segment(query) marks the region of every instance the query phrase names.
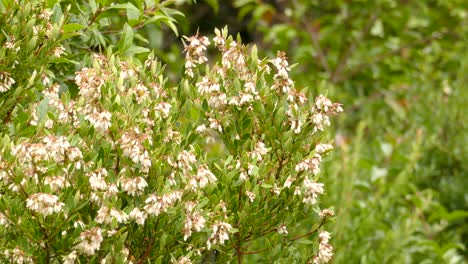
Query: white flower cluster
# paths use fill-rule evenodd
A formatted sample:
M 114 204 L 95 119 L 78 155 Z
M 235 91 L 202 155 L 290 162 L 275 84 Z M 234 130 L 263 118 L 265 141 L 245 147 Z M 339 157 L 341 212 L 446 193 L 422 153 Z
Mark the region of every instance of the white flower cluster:
M 27 256 L 25 252 L 16 247 L 15 249 L 11 250 L 6 249 L 3 253 L 4 254 L 6 258 L 10 260 L 10 263 L 16 263 L 21 264 L 34 263 L 34 262 L 31 256 Z
M 278 228 L 277 230 L 278 234 L 283 235 L 287 235 L 288 233 L 288 232 L 287 228 L 285 224 L 281 224 Z
M 102 235 L 102 231 L 99 227 L 95 227 L 88 230 L 84 231 L 80 233 L 80 242 L 76 247 L 77 250 L 82 253 L 89 256 L 94 255 L 96 250 L 99 250 L 103 239 Z
M 194 204 L 196 203 L 191 202 L 187 202 L 186 205 L 186 217 L 185 219 L 183 232 L 184 236 L 184 241 L 185 241 L 191 236 L 193 231 L 198 232 L 200 232 L 205 226 L 206 221 L 204 217 L 198 212 L 194 212 Z
M 320 183 L 318 183 L 307 178 L 306 178 L 303 183 L 304 189 L 304 193 L 303 202 L 311 204 L 311 205 L 316 204 L 317 200 L 319 194 L 323 194 L 324 193 L 324 189 L 323 188 L 324 184 Z
M 243 92 L 239 92 L 239 96 L 232 96 L 230 100 L 229 101 L 229 105 L 242 106 L 246 105 L 250 105 L 253 102 L 260 99 L 254 83 L 250 81 L 249 81 L 244 84 L 244 90 Z
M 9 36 L 9 39 L 4 43 L 4 47 L 7 49 L 10 49 L 16 52 L 18 52 L 20 50 L 20 46 L 19 45 L 17 46 L 16 38 L 13 36 Z
M 7 217 L 2 213 L 0 211 L 0 225 L 3 226 L 7 226 L 9 225 Z
M 246 190 L 246 194 L 248 198 L 250 203 L 253 203 L 256 197 L 256 196 L 253 192 L 247 191 Z
M 309 158 L 305 159 L 297 164 L 295 167 L 295 171 L 299 172 L 306 171 L 310 171 L 313 175 L 317 175 L 320 171 L 320 164 L 322 159 L 321 155 L 317 154 L 316 154 L 311 158 Z
M 178 201 L 180 200 L 182 196 L 182 192 L 180 191 L 174 191 L 174 192 L 160 196 L 153 194 L 148 197 L 145 202 L 144 210 L 145 210 L 147 214 L 157 216 L 163 212 L 165 212 L 171 207 Z
M 317 144 L 315 147 L 315 149 L 316 153 L 321 154 L 322 154 L 329 151 L 333 149 L 333 146 L 330 144 Z
M 129 94 L 134 96 L 138 104 L 140 104 L 146 100 L 148 99 L 150 94 L 148 89 L 143 83 L 139 82 L 138 84 L 130 88 L 128 92 L 129 92 Z
M 11 89 L 12 85 L 15 84 L 15 80 L 11 77 L 9 73 L 0 71 L 0 92 L 5 92 Z
M 111 119 L 112 115 L 110 112 L 106 111 L 99 112 L 95 111 L 97 112 L 92 112 L 88 114 L 85 116 L 85 120 L 89 121 L 92 126 L 96 129 L 102 132 L 104 132 L 108 131 L 108 130 L 111 125 Z
M 152 142 L 149 136 L 145 134 L 140 132 L 138 128 L 134 128 L 136 129 L 124 133 L 119 141 L 120 144 L 123 151 L 124 156 L 129 157 L 133 162 L 141 165 L 141 171 L 147 173 L 152 164 L 150 159 L 149 154 L 145 147 L 144 148 L 143 143 L 146 139 L 151 144 Z
M 108 131 L 109 127 L 111 127 L 111 119 L 112 115 L 109 111 L 105 110 L 99 102 L 101 98 L 101 89 L 107 80 L 109 80 L 110 73 L 105 70 L 105 68 L 100 69 L 92 68 L 86 68 L 86 67 L 77 72 L 76 71 L 75 82 L 79 89 L 79 94 L 84 102 L 83 106 L 79 107 L 78 111 L 85 115 L 85 120 L 89 121 L 92 126 L 97 130 L 103 133 Z M 95 62 L 101 65 L 105 65 L 107 63 L 107 59 L 101 55 L 94 54 Z
M 322 218 L 322 219 L 327 217 L 331 217 L 335 215 L 334 211 L 330 209 L 323 209 L 319 214 L 320 218 Z
M 76 259 L 78 258 L 78 254 L 77 254 L 76 250 L 74 250 L 67 255 L 62 258 L 63 262 L 63 264 L 74 264 Z
M 83 97 L 88 100 L 95 100 L 101 98 L 101 88 L 104 84 L 108 75 L 106 75 L 93 68 L 86 68 L 86 67 L 75 73 L 75 82 L 79 88 L 79 94 Z
M 31 210 L 41 214 L 45 216 L 60 212 L 62 211 L 64 204 L 65 203 L 60 202 L 58 197 L 54 195 L 43 193 L 37 193 L 29 196 L 26 201 L 26 206 Z
M 132 196 L 140 195 L 142 194 L 144 190 L 148 185 L 145 179 L 141 177 L 129 178 L 121 177 L 119 180 L 119 184 L 123 191 L 127 193 Z
M 62 136 L 57 137 L 52 135 L 50 135 L 43 138 L 41 143 L 32 143 L 22 142 L 21 144 L 17 145 L 12 148 L 12 154 L 16 156 L 23 164 L 25 166 L 35 167 L 38 162 L 43 161 L 51 160 L 58 164 L 64 164 L 66 161 L 74 163 L 75 168 L 80 169 L 83 163 L 83 156 L 80 149 L 72 146 L 66 137 Z
M 237 76 L 241 79 L 246 80 L 248 76 L 247 74 L 247 70 L 245 57 L 242 50 L 243 47 L 233 40 L 229 45 L 229 47 L 224 47 L 222 50 L 222 60 L 221 64 L 224 67 L 217 72 L 224 76 L 227 69 L 235 69 L 239 75 Z
M 284 52 L 280 51 L 277 52 L 277 57 L 271 61 L 272 63 L 275 67 L 277 71 L 277 72 L 274 76 L 275 83 L 274 84 L 272 88 L 275 90 L 279 90 L 283 93 L 287 94 L 290 92 L 294 85 L 293 81 L 289 78 L 289 74 L 288 73 L 290 70 L 286 55 Z
M 230 230 L 233 227 L 228 223 L 217 220 L 212 226 L 212 232 L 210 236 L 207 241 L 207 248 L 210 249 L 212 245 L 220 244 L 223 245 L 225 241 L 229 240 L 229 236 Z
M 330 121 L 328 115 L 341 113 L 343 110 L 341 104 L 337 103 L 332 103 L 330 99 L 322 95 L 316 97 L 314 106 L 312 108 L 312 121 L 315 126 L 313 131 L 323 131 L 325 127 L 330 126 Z
M 216 182 L 217 180 L 216 176 L 210 171 L 206 165 L 202 166 L 200 166 L 197 171 L 196 175 L 193 176 L 189 176 L 189 184 L 193 189 L 200 188 L 204 188 L 207 184 Z
M 208 61 L 208 60 L 204 54 L 206 50 L 208 45 L 210 45 L 210 42 L 208 38 L 204 36 L 199 37 L 197 32 L 196 36 L 188 37 L 184 37 L 186 41 L 184 44 L 185 47 L 184 52 L 186 53 L 185 72 L 188 76 L 193 78 L 194 74 L 193 70 L 198 64 L 202 64 Z
M 89 177 L 89 183 L 93 191 L 103 191 L 107 190 L 108 186 L 108 185 L 105 180 L 108 174 L 107 170 L 105 168 L 101 168 L 87 174 Z
M 145 221 L 146 221 L 147 215 L 145 211 L 143 211 L 136 207 L 137 208 L 132 209 L 132 210 L 129 214 L 129 218 L 133 220 L 139 225 L 144 225 Z
M 197 86 L 198 92 L 202 95 L 206 95 L 220 92 L 220 85 L 218 82 L 210 80 L 207 76 L 204 76 L 200 82 L 196 83 L 196 88 Z
M 157 116 L 160 117 L 164 118 L 168 118 L 170 113 L 170 111 L 172 107 L 172 105 L 166 102 L 159 102 L 154 108 Z
M 207 76 L 204 76 L 201 82 L 196 83 L 196 86 L 200 95 L 207 96 L 207 95 L 211 96 L 208 99 L 208 103 L 211 108 L 218 109 L 222 109 L 227 103 L 227 97 L 225 93 L 221 92 L 220 88 L 220 84 L 218 82 L 210 80 Z
M 70 187 L 70 183 L 67 181 L 65 177 L 61 176 L 47 176 L 46 178 L 45 176 L 44 183 L 45 185 L 49 185 L 52 191 L 58 191 L 64 188 Z
M 319 248 L 318 252 L 316 256 L 314 256 L 313 261 L 314 264 L 319 264 L 328 263 L 331 259 L 333 256 L 333 247 L 328 243 L 330 238 L 330 233 L 326 231 L 323 231 L 319 233 Z
M 175 261 L 170 262 L 173 264 L 192 264 L 191 259 L 186 256 L 182 256 L 182 257 Z
M 263 156 L 267 154 L 268 152 L 268 150 L 265 145 L 262 141 L 258 141 L 255 146 L 254 150 L 253 151 L 248 153 L 251 159 L 256 159 L 257 161 L 261 161 L 263 160 Z
M 221 64 L 214 66 L 214 70 L 219 77 L 204 76 L 201 81 L 196 83 L 199 94 L 206 97 L 208 104 L 212 110 L 225 111 L 228 105 L 240 107 L 247 106 L 251 108 L 252 104 L 260 99 L 259 93 L 256 90 L 255 84 L 256 76 L 247 66 L 245 50 L 244 46 L 231 39 L 228 42 L 223 35 L 218 29 L 215 30 L 216 36 L 213 40 L 217 48 L 221 51 L 222 55 Z M 243 83 L 243 89 L 234 89 L 232 82 L 227 77 L 228 72 L 234 73 Z M 222 126 L 214 115 L 215 111 L 210 112 L 210 119 L 217 122 L 210 122 L 209 128 L 222 133 Z
M 123 212 L 116 209 L 105 206 L 103 206 L 98 210 L 96 218 L 96 222 L 99 223 L 104 223 L 110 225 L 114 220 L 118 223 L 124 223 L 128 220 L 128 215 Z
M 65 52 L 65 48 L 64 47 L 60 45 L 60 46 L 55 47 L 52 52 L 53 53 L 55 57 L 60 58 L 62 54 L 66 53 Z
M 184 150 L 179 153 L 177 157 L 177 163 L 175 164 L 173 164 L 170 160 L 168 161 L 171 165 L 175 167 L 180 168 L 184 171 L 188 171 L 192 169 L 192 164 L 195 164 L 197 161 L 195 154 L 193 153 L 193 149 L 189 150 L 191 151 Z

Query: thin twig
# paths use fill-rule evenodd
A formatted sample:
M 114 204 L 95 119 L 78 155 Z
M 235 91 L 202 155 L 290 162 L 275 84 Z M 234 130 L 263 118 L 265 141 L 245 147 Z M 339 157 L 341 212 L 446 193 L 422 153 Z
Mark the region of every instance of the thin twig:
M 120 33 L 123 31 L 119 29 L 120 30 L 112 30 L 102 31 L 103 34 L 113 34 Z M 142 22 L 132 27 L 133 30 L 137 30 L 142 28 L 146 25 L 144 24 L 146 23 Z
M 150 241 L 147 246 L 144 253 L 141 257 L 139 261 L 138 260 L 138 264 L 143 264 L 146 259 L 147 259 L 150 253 L 155 241 L 155 236 L 153 235 L 150 240 Z M 154 230 L 155 229 L 156 231 L 159 223 L 159 217 L 156 222 Z
M 295 241 L 304 237 L 306 237 L 311 235 L 317 232 L 320 227 L 322 227 L 325 222 L 326 221 L 322 220 L 319 225 L 318 227 L 311 231 L 305 234 L 301 235 L 299 235 L 288 240 L 292 241 Z
M 243 254 L 246 255 L 248 255 L 260 253 L 268 250 L 270 248 L 264 248 L 264 249 L 253 251 L 244 252 Z
M 94 13 L 92 18 L 91 19 L 88 24 L 88 28 L 95 22 L 97 18 L 104 10 L 104 8 L 98 8 L 96 11 L 96 13 Z
M 237 258 L 237 262 L 238 264 L 242 264 L 243 260 L 243 257 L 244 253 L 243 253 L 241 248 L 242 246 L 242 244 L 240 232 L 237 232 L 236 235 L 237 241 L 237 245 L 235 246 Z

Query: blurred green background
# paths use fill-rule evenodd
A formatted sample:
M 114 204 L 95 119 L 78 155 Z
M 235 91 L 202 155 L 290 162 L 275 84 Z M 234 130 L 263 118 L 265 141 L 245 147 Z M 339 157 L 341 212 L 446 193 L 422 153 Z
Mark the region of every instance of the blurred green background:
M 278 50 L 285 50 L 291 63 L 299 63 L 293 72 L 297 87 L 306 87 L 315 94 L 326 93 L 334 100 L 344 104 L 345 113 L 334 120 L 336 135 L 332 139 L 336 147 L 334 154 L 325 164 L 321 180 L 325 182 L 327 192 L 325 204 L 336 209 L 337 221 L 331 225 L 335 254 L 334 263 L 467 263 L 468 218 L 468 165 L 467 110 L 468 86 L 468 1 L 445 0 L 433 1 L 396 0 L 356 1 L 334 0 L 325 1 L 303 0 L 243 0 L 221 1 L 209 0 L 195 4 L 180 6 L 187 16 L 179 21 L 183 34 L 192 35 L 198 30 L 207 35 L 212 35 L 212 28 L 227 25 L 232 33 L 239 33 L 245 42 L 255 43 L 264 54 L 271 56 Z M 174 35 L 162 33 L 153 44 L 162 51 L 177 50 L 180 45 Z M 165 62 L 175 69 L 181 64 L 166 52 Z
M 59 3 L 64 7 L 71 3 L 69 37 L 79 36 L 73 32 L 86 26 L 86 34 L 80 35 L 80 41 L 69 41 L 69 50 L 77 50 L 73 55 L 80 60 L 80 52 L 102 51 L 110 47 L 125 55 L 144 58 L 152 49 L 168 68 L 170 81 L 176 82 L 183 71 L 183 63 L 181 35 L 193 35 L 197 32 L 212 37 L 214 28 L 228 26 L 231 34 L 239 34 L 244 42 L 256 44 L 261 56 L 274 56 L 277 50 L 285 51 L 291 63 L 298 63 L 291 73 L 298 89 L 306 88 L 314 94 L 325 93 L 333 100 L 344 104 L 345 113 L 333 119 L 334 136 L 330 138 L 336 149 L 324 164 L 321 179 L 325 184 L 327 193 L 322 200 L 323 207 L 333 207 L 337 215 L 336 222 L 326 227 L 332 234 L 332 243 L 335 249 L 334 263 L 468 263 L 468 180 L 467 114 L 468 82 L 468 1 L 464 0 L 222 0 L 112 1 L 102 0 L 72 1 L 64 0 Z M 23 67 L 40 68 L 43 62 L 35 62 L 27 51 L 21 51 L 22 61 L 32 61 Z M 56 71 L 73 72 L 74 65 L 54 64 Z M 245 262 L 254 263 L 268 259 L 267 252 Z M 97 9 L 97 2 L 104 5 L 112 2 L 121 3 L 105 9 Z M 160 10 L 148 6 L 147 2 L 159 2 Z M 157 18 L 148 23 L 140 21 L 143 16 Z M 48 5 L 53 7 L 57 0 L 47 0 Z M 18 68 L 14 71 L 32 72 Z

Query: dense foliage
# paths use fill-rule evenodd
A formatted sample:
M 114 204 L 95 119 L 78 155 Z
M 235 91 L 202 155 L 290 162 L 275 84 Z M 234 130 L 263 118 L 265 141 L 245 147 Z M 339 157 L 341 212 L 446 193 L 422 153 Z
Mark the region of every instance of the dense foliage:
M 0 73 L 1 193 L 0 200 L 3 261 L 63 262 L 75 260 L 87 263 L 105 259 L 109 262 L 224 263 L 232 261 L 260 263 L 323 262 L 332 256 L 333 263 L 466 263 L 468 256 L 466 246 L 468 239 L 467 159 L 466 106 L 468 73 L 468 2 L 461 0 L 431 0 L 327 1 L 305 0 L 160 1 L 140 0 L 32 1 L 0 0 Z M 222 29 L 226 25 L 252 46 L 244 46 L 239 37 L 233 39 Z M 345 111 L 338 119 L 329 115 L 341 110 L 341 104 L 333 104 L 320 93 L 342 103 Z M 334 134 L 322 134 L 320 125 L 327 125 L 330 117 Z M 289 67 L 286 58 L 297 64 Z M 327 193 L 317 202 L 316 195 Z M 94 243 L 84 243 L 94 236 Z M 330 156 L 331 143 L 336 147 Z
M 466 177 L 468 169 L 465 161 L 468 156 L 465 107 L 468 94 L 467 19 L 468 2 L 464 1 L 247 1 L 232 1 L 239 9 L 239 16 L 245 17 L 249 24 L 247 31 L 258 37 L 257 29 L 264 38 L 264 50 L 284 49 L 299 66 L 296 81 L 314 91 L 327 87 L 330 95 L 344 104 L 345 114 L 339 121 L 335 143 L 340 146 L 332 162 L 327 163 L 326 187 L 333 198 L 330 203 L 337 207 L 337 220 L 332 233 L 338 237 L 333 240 L 337 248 L 335 263 L 465 263 L 467 258 L 468 231 L 466 225 L 468 202 Z
M 179 73 L 178 83 L 168 83 L 163 66 L 149 49 L 135 44 L 138 35 L 134 30 L 160 20 L 176 30 L 171 15 L 179 13 L 167 7 L 170 2 L 137 6 L 130 3 L 111 5 L 94 3 L 80 4 L 11 1 L 3 4 L 4 23 L 2 39 L 1 102 L 4 107 L 1 144 L 0 175 L 1 182 L 0 213 L 2 261 L 18 263 L 142 263 L 243 262 L 245 257 L 268 251 L 268 261 L 327 263 L 333 255 L 330 235 L 323 227 L 334 215 L 333 210 L 320 208 L 318 201 L 324 190 L 319 180 L 321 162 L 332 148 L 323 132 L 330 124 L 330 117 L 343 111 L 340 103 L 333 103 L 323 95 L 314 96 L 306 90 L 298 90 L 289 75 L 291 68 L 284 53 L 279 51 L 273 59 L 259 59 L 256 46 L 247 46 L 228 35 L 227 28 L 214 30 L 215 36 L 211 39 L 198 33 L 190 37 L 183 37 L 184 71 Z M 120 40 L 102 35 L 113 30 L 121 30 Z M 214 52 L 209 60 L 206 51 L 210 46 Z M 120 12 L 122 8 L 127 18 L 120 18 Z M 143 53 L 145 60 L 135 56 Z

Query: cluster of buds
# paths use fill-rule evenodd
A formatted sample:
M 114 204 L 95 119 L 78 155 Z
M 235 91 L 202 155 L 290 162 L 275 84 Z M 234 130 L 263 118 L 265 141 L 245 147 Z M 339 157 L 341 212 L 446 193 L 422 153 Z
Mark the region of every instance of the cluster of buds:
M 315 126 L 313 131 L 323 131 L 325 127 L 331 126 L 330 125 L 329 115 L 341 113 L 343 110 L 341 104 L 337 103 L 332 103 L 330 99 L 322 95 L 318 95 L 315 100 L 315 104 L 312 107 L 312 122 Z
M 303 202 L 306 203 L 313 205 L 316 204 L 317 200 L 319 194 L 323 194 L 324 193 L 324 189 L 323 188 L 324 184 L 320 183 L 318 183 L 307 178 L 303 181 L 304 193 Z
M 275 67 L 277 71 L 277 72 L 274 76 L 274 80 L 275 82 L 272 88 L 275 90 L 279 90 L 283 93 L 287 94 L 290 92 L 294 85 L 293 81 L 289 78 L 289 74 L 288 73 L 290 70 L 286 55 L 284 52 L 280 51 L 277 52 L 277 57 L 271 61 L 272 63 Z
M 194 74 L 193 70 L 197 65 L 202 64 L 208 61 L 207 57 L 205 56 L 205 52 L 210 42 L 208 38 L 204 36 L 199 36 L 198 33 L 194 36 L 190 37 L 184 37 L 186 41 L 183 46 L 185 46 L 184 51 L 186 53 L 185 72 L 188 76 L 193 78 Z
M 330 234 L 330 233 L 326 231 L 323 231 L 319 233 L 319 248 L 318 252 L 316 256 L 314 256 L 313 261 L 314 264 L 319 264 L 328 263 L 331 259 L 333 256 L 333 247 L 329 244 Z

